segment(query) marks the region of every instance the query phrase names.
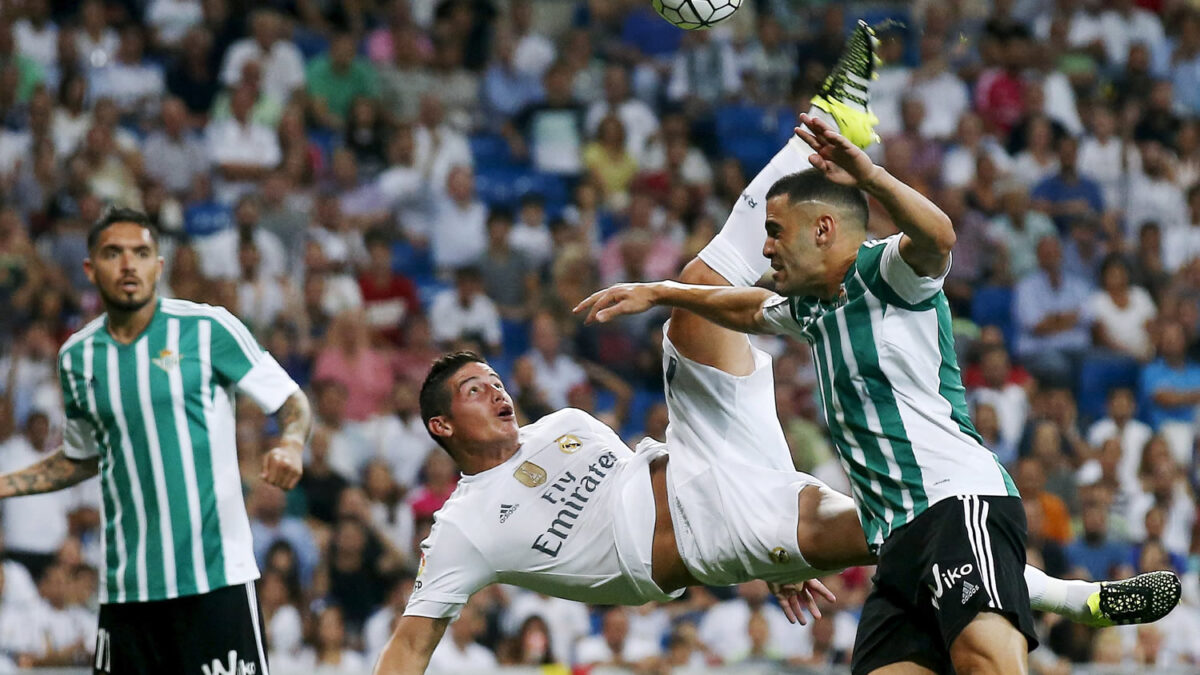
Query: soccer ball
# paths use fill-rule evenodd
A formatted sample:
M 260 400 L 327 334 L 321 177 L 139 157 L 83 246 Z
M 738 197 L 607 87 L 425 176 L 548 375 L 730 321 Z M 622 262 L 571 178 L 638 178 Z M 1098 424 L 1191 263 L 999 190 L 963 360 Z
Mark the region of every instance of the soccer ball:
M 707 29 L 728 18 L 741 6 L 743 0 L 651 0 L 654 10 L 666 20 L 677 27 L 687 30 L 700 30 Z

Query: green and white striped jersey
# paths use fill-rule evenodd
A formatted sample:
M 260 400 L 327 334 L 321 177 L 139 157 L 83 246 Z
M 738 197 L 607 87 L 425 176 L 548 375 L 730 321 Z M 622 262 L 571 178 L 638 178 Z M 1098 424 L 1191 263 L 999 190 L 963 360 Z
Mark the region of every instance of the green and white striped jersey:
M 832 303 L 813 298 L 772 298 L 764 304 L 764 318 L 775 333 L 802 338 L 811 345 L 827 424 L 851 484 L 868 544 L 876 550 L 892 532 L 942 499 L 958 495 L 1018 495 L 1011 478 L 990 450 L 984 446 L 970 419 L 954 347 L 950 312 L 942 288 L 943 278 L 919 277 L 899 255 L 900 234 L 886 239 L 864 243 L 845 278 L 842 297 Z
M 298 387 L 275 360 L 258 345 L 249 331 L 226 309 L 178 300 L 160 299 L 150 324 L 134 342 L 124 346 L 110 337 L 103 314 L 67 340 L 59 354 L 59 372 L 67 420 L 64 435 L 64 454 L 79 459 L 99 456 L 105 570 L 101 577 L 100 599 L 104 603 L 144 602 L 192 595 L 247 582 L 258 577 L 238 466 L 235 435 L 234 390 L 247 394 L 269 413 L 275 412 Z

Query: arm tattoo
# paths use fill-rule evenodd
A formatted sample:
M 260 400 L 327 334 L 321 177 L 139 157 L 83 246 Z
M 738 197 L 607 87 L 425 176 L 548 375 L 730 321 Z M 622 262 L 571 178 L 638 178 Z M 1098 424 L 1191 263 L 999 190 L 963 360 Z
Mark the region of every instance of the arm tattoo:
M 310 435 L 312 424 L 312 416 L 310 406 L 306 395 L 301 391 L 297 391 L 284 402 L 277 413 L 277 419 L 282 430 L 281 437 L 285 439 L 291 439 L 297 441 L 302 445 L 306 443 Z
M 24 469 L 0 476 L 0 498 L 45 493 L 72 486 L 98 474 L 99 458 L 75 460 L 66 456 L 61 448 L 56 453 L 45 459 Z

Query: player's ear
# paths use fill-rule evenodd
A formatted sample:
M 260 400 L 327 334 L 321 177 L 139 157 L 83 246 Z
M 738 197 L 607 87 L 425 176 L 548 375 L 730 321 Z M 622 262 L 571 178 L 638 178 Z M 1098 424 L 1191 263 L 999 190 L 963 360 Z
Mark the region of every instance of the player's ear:
M 833 243 L 837 230 L 837 223 L 832 213 L 826 212 L 820 214 L 817 218 L 814 229 L 814 241 L 817 247 L 822 249 L 827 247 Z
M 90 252 L 89 257 L 84 259 L 82 263 L 83 268 L 88 279 L 95 286 L 95 270 L 90 257 Z
M 452 436 L 453 432 L 452 424 L 447 420 L 445 416 L 435 416 L 430 419 L 428 423 L 428 428 L 431 434 L 440 438 L 448 438 Z

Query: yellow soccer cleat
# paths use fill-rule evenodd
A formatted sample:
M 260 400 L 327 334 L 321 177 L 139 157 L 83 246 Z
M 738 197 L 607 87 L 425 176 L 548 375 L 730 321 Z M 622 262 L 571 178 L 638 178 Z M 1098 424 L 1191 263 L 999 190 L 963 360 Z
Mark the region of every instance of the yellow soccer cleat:
M 873 29 L 860 19 L 857 26 L 848 39 L 839 59 L 831 72 L 822 83 L 818 92 L 812 99 L 812 105 L 829 114 L 838 124 L 840 133 L 860 148 L 865 148 L 880 139 L 873 129 L 880 122 L 869 108 L 869 87 L 878 66 L 882 63 L 878 54 L 879 41 Z
M 1092 615 L 1082 618 L 1080 622 L 1093 627 L 1149 623 L 1156 621 L 1170 613 L 1179 603 L 1181 592 L 1181 580 L 1171 571 L 1155 571 L 1138 575 L 1125 580 L 1101 582 L 1099 591 L 1092 593 L 1087 602 Z

